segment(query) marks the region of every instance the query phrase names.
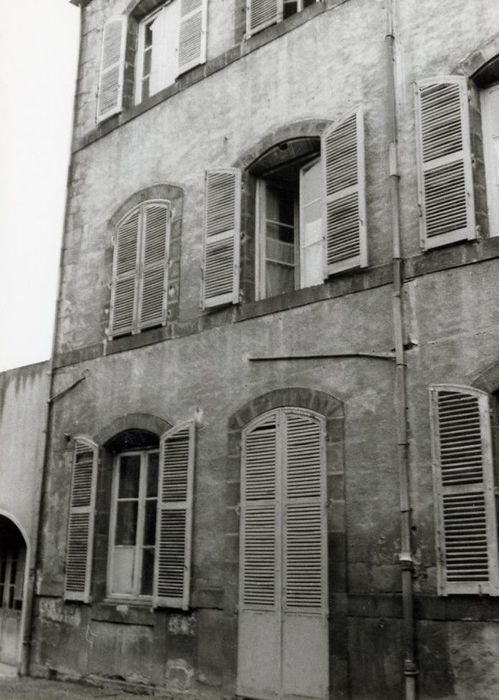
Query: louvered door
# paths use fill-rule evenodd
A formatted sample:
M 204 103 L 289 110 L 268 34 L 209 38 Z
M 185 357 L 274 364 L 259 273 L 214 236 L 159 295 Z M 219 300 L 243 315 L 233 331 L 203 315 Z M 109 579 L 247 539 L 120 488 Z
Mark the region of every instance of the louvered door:
M 431 403 L 434 487 L 435 491 L 438 588 L 441 595 L 460 593 L 499 594 L 497 531 L 489 407 L 488 394 L 470 387 L 432 386 L 430 392 Z
M 239 626 L 238 657 L 238 694 L 254 698 L 326 698 L 328 691 L 328 666 L 326 502 L 324 435 L 323 418 L 309 412 L 288 408 L 271 412 L 249 426 L 243 436 Z
M 364 138 L 363 113 L 360 109 L 347 118 L 329 127 L 322 136 L 321 153 L 323 168 L 324 211 L 323 223 L 325 247 L 324 266 L 324 276 L 347 269 L 367 266 L 367 247 Z
M 474 206 L 467 87 L 465 78 L 458 76 L 447 76 L 418 81 L 416 88 L 416 119 L 418 142 L 418 167 L 419 199 L 421 219 L 421 240 L 423 247 L 430 248 L 463 239 L 472 239 L 476 237 L 474 218 Z
M 67 540 L 64 595 L 67 600 L 78 600 L 84 602 L 88 602 L 90 598 L 90 592 L 93 546 L 94 517 L 96 492 L 98 448 L 94 443 L 84 438 L 77 438 L 74 445 L 71 490 L 71 496 Z

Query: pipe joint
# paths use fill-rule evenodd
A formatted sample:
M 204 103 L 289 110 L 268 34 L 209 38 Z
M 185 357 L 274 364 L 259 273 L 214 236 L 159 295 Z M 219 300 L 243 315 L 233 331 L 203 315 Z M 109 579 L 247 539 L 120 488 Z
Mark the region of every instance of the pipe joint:
M 414 561 L 410 553 L 400 553 L 399 560 L 401 571 L 408 571 L 413 572 L 415 567 Z
M 419 673 L 417 666 L 414 660 L 410 659 L 406 659 L 404 660 L 403 671 L 405 676 L 408 676 L 413 677 L 418 675 Z

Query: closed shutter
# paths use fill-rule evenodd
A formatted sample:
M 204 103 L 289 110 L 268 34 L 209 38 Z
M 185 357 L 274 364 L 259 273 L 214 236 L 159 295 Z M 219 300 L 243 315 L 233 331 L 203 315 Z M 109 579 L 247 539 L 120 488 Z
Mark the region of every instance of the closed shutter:
M 475 238 L 473 191 L 468 101 L 466 79 L 458 76 L 451 76 L 427 79 L 416 83 L 416 110 L 419 199 L 421 219 L 421 241 L 424 248 L 431 248 L 458 240 Z
M 67 544 L 64 595 L 66 600 L 76 600 L 89 603 L 90 597 L 91 573 L 92 567 L 94 521 L 98 456 L 98 448 L 94 443 L 83 438 L 76 438 L 74 446 L 71 491 Z
M 122 17 L 109 19 L 104 26 L 100 73 L 97 113 L 97 121 L 101 121 L 121 110 L 122 104 L 126 39 L 126 18 Z
M 110 331 L 111 335 L 115 336 L 133 332 L 136 313 L 135 308 L 137 294 L 139 238 L 140 210 L 136 209 L 118 225 L 116 236 L 111 302 Z
M 241 548 L 243 567 L 241 585 L 241 599 L 244 607 L 265 609 L 274 608 L 277 602 L 276 597 L 277 536 L 278 530 L 276 467 L 277 463 L 277 417 L 275 412 L 255 426 L 247 435 L 243 446 Z
M 180 0 L 180 15 L 178 61 L 178 74 L 183 73 L 195 66 L 205 62 L 206 60 L 206 35 L 207 13 L 207 0 Z
M 247 21 L 247 34 L 250 35 L 259 31 L 270 25 L 282 20 L 283 14 L 283 0 L 247 0 L 247 7 L 246 11 Z
M 312 612 L 321 612 L 327 607 L 326 592 L 327 531 L 325 493 L 325 463 L 323 429 L 320 419 L 304 414 L 289 412 L 287 416 L 287 424 L 286 457 L 287 461 L 285 525 L 285 606 L 287 610 L 303 609 Z
M 363 267 L 367 265 L 367 248 L 365 180 L 364 133 L 362 109 L 357 111 L 346 119 L 326 129 L 322 137 L 321 150 L 325 198 L 323 219 L 325 248 L 325 276 L 337 272 L 354 267 Z
M 189 605 L 191 561 L 193 484 L 194 476 L 195 444 L 195 426 L 193 422 L 187 422 L 165 433 L 160 440 L 160 462 L 158 500 L 158 510 L 153 602 L 156 607 L 160 606 L 187 609 Z
M 241 176 L 236 168 L 207 172 L 206 177 L 204 245 L 203 294 L 203 308 L 229 303 L 239 303 L 239 268 Z
M 138 325 L 140 329 L 164 323 L 166 318 L 167 256 L 169 232 L 170 210 L 167 205 L 158 202 L 145 205 L 143 212 L 143 252 L 142 275 L 140 294 L 140 307 Z
M 437 548 L 438 591 L 440 595 L 476 593 L 480 594 L 499 595 L 497 532 L 489 405 L 488 394 L 472 388 L 441 385 L 430 387 L 434 484 L 437 516 L 436 530 Z

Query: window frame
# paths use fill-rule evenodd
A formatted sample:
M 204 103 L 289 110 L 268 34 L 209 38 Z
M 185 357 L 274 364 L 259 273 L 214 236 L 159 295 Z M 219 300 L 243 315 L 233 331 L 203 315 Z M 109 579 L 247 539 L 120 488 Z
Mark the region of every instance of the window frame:
M 108 554 L 106 580 L 106 598 L 114 600 L 128 600 L 148 602 L 152 602 L 154 586 L 154 567 L 152 572 L 151 585 L 151 594 L 140 594 L 143 568 L 143 539 L 145 523 L 145 514 L 147 499 L 147 480 L 150 455 L 154 454 L 158 455 L 158 486 L 156 496 L 156 523 L 158 515 L 159 481 L 159 447 L 142 450 L 133 449 L 118 453 L 113 460 L 113 469 L 110 508 Z M 137 519 L 133 559 L 134 565 L 133 593 L 123 593 L 113 592 L 114 574 L 114 554 L 115 548 L 121 546 L 115 544 L 118 506 L 118 496 L 120 465 L 121 458 L 127 456 L 140 456 L 139 492 L 137 498 Z M 156 556 L 156 535 L 153 547 Z
M 494 192 L 493 173 L 497 171 L 496 179 L 499 181 L 499 153 L 496 157 L 498 162 L 494 163 L 491 128 L 493 116 L 491 108 L 491 96 L 493 92 L 499 92 L 499 81 L 485 87 L 480 90 L 480 103 L 482 119 L 483 148 L 488 220 L 489 222 L 489 237 L 495 237 L 499 236 L 499 193 Z

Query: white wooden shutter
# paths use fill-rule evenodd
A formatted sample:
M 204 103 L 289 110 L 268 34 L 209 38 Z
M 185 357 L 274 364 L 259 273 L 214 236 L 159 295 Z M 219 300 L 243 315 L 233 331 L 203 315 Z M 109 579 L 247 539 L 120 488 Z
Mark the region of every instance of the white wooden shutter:
M 107 21 L 104 26 L 103 34 L 97 112 L 97 121 L 101 121 L 121 110 L 122 104 L 126 39 L 126 17 L 116 17 Z
M 305 287 L 323 283 L 324 275 L 324 244 L 322 220 L 322 191 L 321 184 L 322 170 L 321 163 L 318 159 L 313 165 L 308 164 L 300 169 L 300 233 L 299 237 L 300 257 L 300 287 Z
M 482 116 L 487 193 L 487 202 L 490 236 L 499 236 L 499 120 L 497 116 L 499 112 L 499 88 L 497 84 L 490 89 L 481 91 L 482 105 Z
M 116 234 L 111 301 L 110 322 L 110 335 L 115 336 L 132 332 L 136 315 L 135 307 L 137 296 L 138 268 L 140 210 L 137 208 L 118 225 Z
M 166 322 L 167 257 L 170 219 L 170 208 L 166 203 L 152 202 L 144 206 L 142 216 L 142 248 L 143 246 L 138 327 L 142 329 Z
M 466 78 L 457 76 L 443 76 L 419 81 L 416 85 L 416 110 L 419 200 L 421 219 L 421 243 L 427 249 L 459 240 L 475 238 L 474 207 L 468 103 Z
M 274 23 L 281 21 L 283 16 L 283 0 L 247 0 L 246 12 L 247 34 L 250 35 L 255 33 Z
M 66 600 L 76 600 L 89 603 L 90 593 L 93 547 L 94 520 L 97 476 L 98 450 L 97 445 L 84 438 L 76 438 L 74 443 L 70 506 L 67 541 L 64 595 Z
M 153 602 L 156 607 L 160 606 L 187 609 L 189 605 L 192 537 L 192 513 L 195 447 L 195 423 L 191 421 L 174 428 L 163 435 L 160 441 L 160 454 L 156 543 Z
M 433 462 L 433 470 L 437 518 L 436 531 L 437 549 L 438 591 L 440 595 L 460 593 L 467 594 L 471 593 L 499 595 L 496 509 L 495 504 L 489 401 L 487 394 L 476 389 L 465 387 L 438 385 L 430 388 Z
M 178 74 L 183 73 L 192 68 L 206 61 L 206 37 L 207 15 L 207 0 L 180 0 L 180 16 L 178 50 Z
M 239 299 L 240 218 L 241 180 L 240 171 L 235 169 L 226 169 L 207 172 L 206 178 L 204 240 L 203 297 L 203 308 L 211 307 L 227 303 L 238 303 Z
M 327 554 L 326 492 L 325 476 L 324 431 L 323 420 L 318 417 L 295 412 L 290 409 L 286 418 L 286 458 L 287 462 L 286 483 L 285 531 L 285 610 L 305 609 L 310 612 L 324 613 L 327 603 L 327 572 L 326 568 Z
M 323 221 L 325 246 L 325 276 L 337 272 L 354 267 L 363 267 L 367 265 L 367 243 L 366 220 L 364 139 L 363 113 L 361 109 L 342 121 L 332 125 L 323 132 L 321 143 L 321 156 L 323 165 L 324 209 Z
M 263 609 L 274 608 L 277 602 L 276 597 L 277 535 L 278 531 L 277 494 L 277 418 L 275 412 L 257 424 L 245 436 L 243 447 L 242 476 L 241 551 L 242 566 L 241 589 L 241 603 L 246 608 L 255 608 Z

